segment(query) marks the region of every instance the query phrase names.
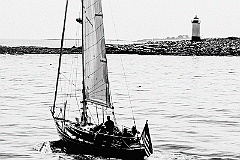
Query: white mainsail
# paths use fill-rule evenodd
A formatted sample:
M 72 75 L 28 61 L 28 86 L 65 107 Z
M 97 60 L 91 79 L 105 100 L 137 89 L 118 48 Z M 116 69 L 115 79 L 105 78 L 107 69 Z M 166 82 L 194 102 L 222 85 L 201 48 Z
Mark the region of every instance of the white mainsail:
M 83 0 L 83 52 L 84 78 L 85 97 L 86 97 L 85 101 L 92 101 L 90 102 L 101 104 L 107 107 L 111 107 L 110 102 L 109 86 L 107 66 L 105 43 L 104 31 L 103 22 L 102 5 L 101 0 Z

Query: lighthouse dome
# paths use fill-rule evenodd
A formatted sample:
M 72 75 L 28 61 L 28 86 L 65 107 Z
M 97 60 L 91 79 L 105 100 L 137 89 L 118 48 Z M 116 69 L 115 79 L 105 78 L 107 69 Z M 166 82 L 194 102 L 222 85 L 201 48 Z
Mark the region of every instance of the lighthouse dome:
M 197 14 L 192 21 L 192 23 L 200 23 L 200 21 L 198 17 L 197 18 Z

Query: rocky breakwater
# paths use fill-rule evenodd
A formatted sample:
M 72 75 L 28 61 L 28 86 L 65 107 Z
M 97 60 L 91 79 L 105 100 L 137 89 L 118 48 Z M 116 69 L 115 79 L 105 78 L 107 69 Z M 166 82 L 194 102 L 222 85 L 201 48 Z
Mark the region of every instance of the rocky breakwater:
M 199 56 L 240 56 L 240 38 L 234 37 L 229 37 L 227 38 L 212 38 L 204 39 L 200 41 L 196 42 L 189 40 L 184 40 L 168 41 L 164 40 L 160 41 L 148 41 L 144 43 L 140 43 L 120 45 L 106 44 L 106 50 L 107 54 L 128 54 L 151 55 L 164 55 L 187 56 L 194 56 L 192 55 Z M 0 54 L 60 54 L 60 48 L 35 47 L 31 46 L 29 47 L 25 46 L 19 47 L 14 47 L 0 46 Z M 74 54 L 81 53 L 81 47 L 73 47 L 71 48 L 63 48 L 63 54 Z
M 50 48 L 44 47 L 28 46 L 11 47 L 7 46 L 0 46 L 0 54 L 9 54 L 13 55 L 30 54 L 59 54 L 60 52 L 60 48 Z M 73 54 L 75 53 L 79 53 L 79 50 L 81 50 L 81 48 L 71 47 L 73 48 L 63 48 L 63 53 Z
M 149 41 L 145 43 L 141 44 L 122 45 L 118 45 L 118 46 L 117 50 L 116 47 L 114 53 L 128 53 L 130 54 L 135 53 L 141 55 L 166 55 L 187 56 L 194 56 L 192 55 L 199 56 L 240 56 L 240 38 L 234 37 L 230 37 L 226 38 L 212 38 L 204 39 L 200 41 L 196 42 L 189 40 L 164 41 Z

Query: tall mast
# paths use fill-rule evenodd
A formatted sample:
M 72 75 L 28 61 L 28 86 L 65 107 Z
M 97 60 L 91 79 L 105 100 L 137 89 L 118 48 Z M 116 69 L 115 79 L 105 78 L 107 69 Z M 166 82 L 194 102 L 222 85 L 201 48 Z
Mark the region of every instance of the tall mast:
M 85 86 L 85 69 L 84 64 L 85 66 L 84 55 L 84 41 L 85 43 L 84 38 L 84 24 L 85 26 L 84 17 L 84 0 L 82 0 L 82 68 L 83 82 L 82 80 L 83 86 L 82 94 L 83 96 L 83 102 L 82 100 L 83 106 L 83 114 L 82 114 L 84 122 L 82 123 L 86 123 L 87 119 L 87 109 L 86 105 L 87 105 L 86 99 Z
M 65 28 L 67 13 L 68 4 L 68 0 L 66 0 L 66 5 L 65 10 L 64 21 L 62 34 L 61 45 L 59 60 L 59 63 L 57 77 L 56 86 L 54 100 L 53 106 L 51 112 L 52 110 L 52 114 L 56 113 L 55 112 L 56 99 L 57 97 L 58 86 L 60 74 L 61 63 L 63 48 L 64 36 L 65 32 Z

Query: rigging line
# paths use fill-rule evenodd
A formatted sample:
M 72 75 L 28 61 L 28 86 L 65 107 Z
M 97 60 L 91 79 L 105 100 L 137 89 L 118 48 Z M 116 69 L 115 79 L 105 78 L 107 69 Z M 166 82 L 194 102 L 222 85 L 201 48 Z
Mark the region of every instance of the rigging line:
M 126 77 L 125 70 L 121 56 L 120 54 L 121 64 L 123 69 L 125 82 L 126 83 L 126 87 L 128 92 L 128 96 L 131 108 L 133 117 L 134 125 L 136 126 L 135 118 L 134 115 L 131 101 L 129 90 Z
M 71 94 L 72 92 L 72 84 L 74 84 L 73 86 L 76 88 L 75 84 L 73 82 L 74 77 L 73 73 L 74 75 L 74 66 L 73 68 L 74 64 L 74 60 L 73 56 L 69 56 L 72 57 L 71 60 L 71 65 L 69 73 L 69 77 L 70 81 L 68 81 L 68 85 L 67 86 L 68 89 L 66 90 L 70 91 Z M 71 97 L 70 98 L 71 100 Z
M 77 70 L 78 72 L 76 65 L 76 63 L 78 67 L 78 61 L 76 61 L 75 56 L 70 56 L 72 57 L 72 61 L 71 68 L 70 77 L 69 75 L 70 79 L 68 85 L 68 91 L 70 91 L 71 94 L 73 91 L 75 92 L 73 93 L 75 96 L 76 101 L 78 108 L 79 106 L 79 105 L 77 97 Z M 72 97 L 70 93 L 69 98 L 70 100 L 71 98 Z M 76 73 L 75 77 L 74 74 L 74 73 Z M 74 81 L 75 79 L 75 83 Z M 73 87 L 74 85 L 74 89 Z
M 129 99 L 132 112 L 134 124 L 136 126 L 135 118 L 134 115 L 132 105 L 130 96 L 127 82 L 126 77 L 125 70 L 123 65 L 123 61 L 121 55 L 120 56 L 121 64 L 123 69 L 124 75 L 124 77 L 128 93 L 128 97 Z M 116 27 L 112 12 L 112 10 L 110 2 L 108 1 L 110 7 L 111 15 L 114 27 L 115 34 L 117 42 L 119 41 L 118 38 L 116 30 Z
M 77 88 L 77 87 L 71 80 L 67 78 L 64 74 L 60 73 L 68 82 L 74 86 L 75 86 L 76 90 Z
M 77 33 L 76 38 L 77 43 L 76 47 L 79 47 L 80 45 L 80 37 L 79 39 L 80 35 L 79 37 L 80 33 L 80 27 L 77 23 L 76 25 L 77 30 L 76 33 Z M 81 20 L 81 9 L 82 9 L 81 5 L 79 5 L 79 17 Z
M 66 19 L 67 15 L 68 1 L 69 0 L 66 0 L 66 4 L 64 18 L 63 28 L 61 42 L 61 48 L 60 52 L 59 61 L 58 71 L 56 85 L 54 100 L 53 107 L 51 111 L 52 111 L 52 114 L 54 114 L 55 110 L 56 100 L 57 96 L 58 84 L 60 72 L 61 64 L 61 60 L 63 52 L 63 46 L 65 31 Z
M 80 107 L 77 95 L 77 90 L 76 88 L 75 92 L 77 105 L 79 110 L 80 110 Z M 76 75 L 75 84 L 77 84 L 78 74 L 78 69 L 76 69 Z M 79 56 L 75 57 L 77 58 L 77 66 L 78 66 L 79 62 L 78 57 L 79 59 Z M 78 67 L 77 67 L 77 68 L 78 68 Z
M 111 93 L 110 84 L 108 86 L 109 94 L 110 104 L 113 108 L 112 109 L 113 118 L 116 125 L 119 125 L 117 123 L 115 114 L 113 105 L 113 101 Z M 111 6 L 110 1 L 108 1 L 111 14 L 112 21 L 114 26 L 114 30 L 117 41 L 118 41 L 118 36 L 117 35 L 115 21 L 114 22 L 113 14 Z M 135 121 L 134 122 L 135 124 Z
M 128 96 L 132 112 L 134 124 L 136 126 L 135 118 L 134 115 L 132 105 L 130 96 L 127 82 L 126 77 L 125 70 L 123 65 L 123 61 L 121 56 L 120 54 L 121 63 L 123 70 L 124 73 L 124 77 L 128 93 Z M 112 20 L 113 21 L 114 29 L 117 43 L 119 41 L 118 38 L 117 34 L 116 27 L 114 19 L 112 10 L 111 6 L 110 1 L 108 1 L 110 8 Z
M 116 27 L 114 19 L 112 10 L 111 6 L 110 1 L 108 1 L 111 14 L 111 16 L 114 27 L 115 34 L 117 42 L 118 42 L 118 38 L 116 30 Z

